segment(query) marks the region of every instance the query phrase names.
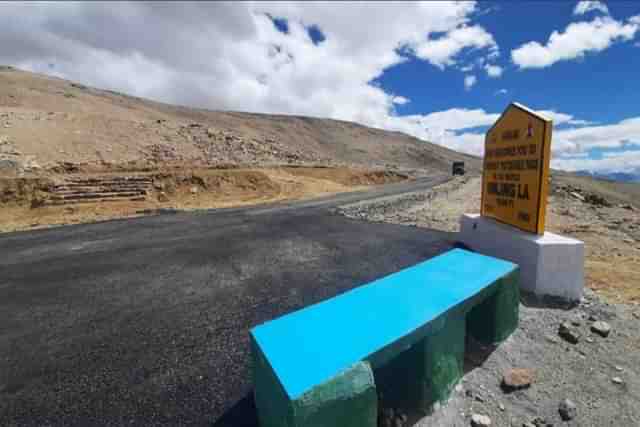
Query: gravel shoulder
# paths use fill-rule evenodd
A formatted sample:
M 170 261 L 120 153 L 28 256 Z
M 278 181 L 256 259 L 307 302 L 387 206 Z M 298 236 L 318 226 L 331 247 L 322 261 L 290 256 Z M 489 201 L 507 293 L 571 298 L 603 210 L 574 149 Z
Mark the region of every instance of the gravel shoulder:
M 640 209 L 613 194 L 594 191 L 594 185 L 580 185 L 586 181 L 554 179 L 547 214 L 547 230 L 583 239 L 586 249 L 585 271 L 587 287 L 585 297 L 577 307 L 541 306 L 535 302 L 522 300 L 520 311 L 520 326 L 508 340 L 496 348 L 484 348 L 476 343 L 468 342 L 465 364 L 466 374 L 447 404 L 427 416 L 409 414 L 410 424 L 421 427 L 473 425 L 472 415 L 484 415 L 490 418 L 492 426 L 635 426 L 640 424 L 640 291 Z M 340 207 L 334 211 L 350 218 L 456 232 L 461 213 L 479 211 L 481 178 L 474 176 L 457 178 L 433 189 L 377 200 L 373 203 L 363 202 Z M 508 393 L 501 388 L 503 374 L 514 368 L 525 368 L 534 378 L 529 387 Z M 567 398 L 576 406 L 573 419 L 563 420 L 560 414 L 560 403 Z M 596 321 L 605 321 L 613 330 L 606 338 L 590 330 Z M 567 324 L 578 343 L 571 343 L 558 334 L 562 323 Z

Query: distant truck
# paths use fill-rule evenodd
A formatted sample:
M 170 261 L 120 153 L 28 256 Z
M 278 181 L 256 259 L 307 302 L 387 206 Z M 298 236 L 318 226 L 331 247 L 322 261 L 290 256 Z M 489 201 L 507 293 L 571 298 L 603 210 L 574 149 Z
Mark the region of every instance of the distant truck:
M 464 175 L 465 173 L 465 163 L 461 161 L 454 161 L 452 167 L 452 175 Z

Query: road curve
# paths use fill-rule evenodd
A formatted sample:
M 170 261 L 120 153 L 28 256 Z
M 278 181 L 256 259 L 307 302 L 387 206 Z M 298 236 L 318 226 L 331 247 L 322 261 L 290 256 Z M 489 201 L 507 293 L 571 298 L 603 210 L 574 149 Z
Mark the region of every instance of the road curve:
M 256 426 L 249 375 L 248 328 L 262 322 L 322 300 L 445 251 L 453 245 L 449 233 L 396 225 L 359 222 L 329 213 L 332 206 L 428 188 L 447 179 L 441 176 L 375 188 L 364 192 L 340 194 L 319 199 L 242 208 L 153 216 L 0 235 L 0 425 L 177 425 Z

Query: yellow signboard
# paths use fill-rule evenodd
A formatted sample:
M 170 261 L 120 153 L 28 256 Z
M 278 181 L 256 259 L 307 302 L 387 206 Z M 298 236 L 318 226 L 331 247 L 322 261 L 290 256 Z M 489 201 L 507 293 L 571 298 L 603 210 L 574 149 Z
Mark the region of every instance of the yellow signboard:
M 552 121 L 517 103 L 512 103 L 487 133 L 485 139 L 485 149 L 483 173 L 481 214 L 526 231 L 540 234 L 544 234 L 548 186 Z

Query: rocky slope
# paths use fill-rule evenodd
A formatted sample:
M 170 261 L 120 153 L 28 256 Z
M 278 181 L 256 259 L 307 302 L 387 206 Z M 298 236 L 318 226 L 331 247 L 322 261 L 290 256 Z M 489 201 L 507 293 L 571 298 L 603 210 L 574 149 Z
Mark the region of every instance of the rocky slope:
M 296 164 L 348 165 L 438 171 L 449 171 L 453 160 L 465 160 L 470 168 L 479 168 L 479 160 L 403 134 L 370 128 L 353 123 L 320 118 L 210 111 L 169 105 L 93 88 L 56 78 L 17 70 L 10 67 L 0 67 L 0 174 L 38 172 L 43 169 L 56 171 L 77 170 L 149 169 L 169 165 L 206 166 Z

